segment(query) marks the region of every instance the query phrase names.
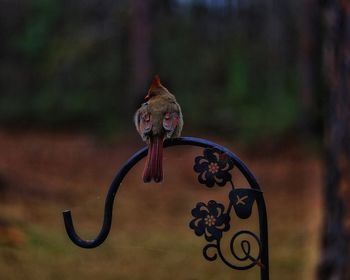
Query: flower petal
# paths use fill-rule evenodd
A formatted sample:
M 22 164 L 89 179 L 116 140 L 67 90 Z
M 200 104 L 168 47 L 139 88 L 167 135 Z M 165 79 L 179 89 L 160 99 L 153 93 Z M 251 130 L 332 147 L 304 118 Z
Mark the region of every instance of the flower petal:
M 203 235 L 205 231 L 206 225 L 203 219 L 201 220 L 200 220 L 197 226 L 197 227 L 194 228 L 195 233 L 198 237 L 199 236 Z
M 224 225 L 224 229 L 223 227 L 222 231 L 227 231 L 229 229 L 230 223 L 229 225 L 230 220 L 230 216 L 226 214 L 224 214 L 220 216 L 216 219 L 216 226 L 218 227 L 222 227 L 220 226 Z
M 206 231 L 206 238 L 207 236 L 211 239 L 210 241 L 214 240 L 214 239 L 218 240 L 221 239 L 222 235 L 222 232 L 214 226 L 210 226 L 212 227 L 208 227 Z M 209 241 L 208 238 L 207 240 Z
M 200 156 L 195 159 L 195 163 L 194 168 L 193 166 L 195 172 L 200 173 L 205 171 L 209 169 L 208 168 L 209 162 L 201 156 Z
M 204 183 L 206 186 L 211 188 L 212 187 L 215 185 L 215 181 L 214 176 L 212 173 L 208 172 L 206 172 L 205 175 L 205 179 L 206 179 L 202 184 Z
M 202 173 L 198 175 L 198 179 L 199 183 L 204 184 L 206 184 L 207 183 L 206 174 L 207 173 L 209 172 L 205 172 L 203 173 Z
M 218 209 L 221 208 L 220 206 L 224 207 L 222 205 L 217 203 L 216 201 L 212 200 L 208 202 L 208 206 L 207 207 L 210 215 L 212 215 L 216 218 L 217 218 L 219 213 L 218 214 Z
M 204 156 L 207 160 L 208 159 L 209 162 L 218 162 L 218 160 L 214 153 L 215 151 L 212 149 L 205 149 L 204 152 Z
M 221 170 L 215 174 L 215 178 L 216 178 L 215 182 L 220 186 L 224 186 L 228 181 L 231 181 L 232 177 L 232 176 L 229 172 L 225 171 L 221 171 Z
M 204 234 L 206 225 L 205 224 L 203 220 L 204 219 L 193 219 L 190 223 L 190 228 L 194 230 L 195 234 L 198 236 L 200 236 Z
M 196 207 L 193 209 L 192 210 L 192 216 L 197 218 L 201 218 L 205 217 L 208 213 L 208 211 L 207 210 L 203 210 L 202 206 L 203 207 L 204 205 L 204 209 L 206 208 L 206 204 L 205 204 L 202 202 L 198 203 L 197 203 Z

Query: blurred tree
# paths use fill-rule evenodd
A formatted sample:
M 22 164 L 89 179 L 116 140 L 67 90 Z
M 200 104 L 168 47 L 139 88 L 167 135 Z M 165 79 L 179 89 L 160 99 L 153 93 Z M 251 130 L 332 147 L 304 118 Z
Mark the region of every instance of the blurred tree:
M 343 0 L 331 1 L 333 0 L 324 0 L 322 3 L 325 27 L 324 44 L 324 67 L 326 79 L 328 95 L 328 110 L 326 114 L 326 160 L 325 164 L 326 172 L 324 189 L 323 193 L 324 207 L 324 214 L 321 259 L 319 267 L 318 279 L 323 280 L 346 280 L 350 279 L 350 268 L 349 264 L 350 254 L 350 143 L 350 25 L 350 2 Z
M 151 49 L 153 36 L 152 31 L 152 16 L 157 8 L 153 6 L 152 0 L 147 1 L 141 0 L 131 0 L 130 3 L 131 7 L 130 18 L 129 43 L 130 69 L 128 80 L 130 87 L 131 98 L 126 99 L 127 104 L 123 109 L 129 112 L 135 111 L 129 109 L 133 108 L 129 105 L 134 105 L 140 98 L 146 95 L 147 87 L 150 81 L 150 78 L 152 74 L 152 62 Z
M 300 52 L 299 56 L 300 62 L 301 81 L 300 100 L 301 112 L 299 122 L 302 132 L 307 136 L 317 135 L 318 138 L 322 135 L 323 123 L 322 121 L 323 107 L 322 97 L 324 96 L 322 78 L 322 47 L 320 47 L 322 43 L 322 31 L 321 9 L 317 2 L 320 0 L 304 0 L 304 4 L 303 15 L 300 19 Z
M 52 128 L 81 127 L 104 133 L 122 131 L 124 125 L 131 128 L 131 116 L 137 104 L 142 101 L 149 82 L 156 72 L 160 74 L 165 85 L 173 91 L 182 105 L 186 119 L 186 127 L 231 135 L 237 139 L 257 141 L 262 138 L 276 139 L 294 128 L 298 117 L 297 94 L 297 80 L 296 56 L 298 31 L 295 25 L 298 5 L 292 0 L 283 1 L 187 0 L 142 1 L 84 0 L 69 1 L 47 0 L 29 1 L 18 0 L 14 1 L 0 1 L 0 30 L 3 43 L 0 47 L 0 90 L 0 125 L 27 124 Z M 203 123 L 203 117 L 209 110 L 213 116 Z

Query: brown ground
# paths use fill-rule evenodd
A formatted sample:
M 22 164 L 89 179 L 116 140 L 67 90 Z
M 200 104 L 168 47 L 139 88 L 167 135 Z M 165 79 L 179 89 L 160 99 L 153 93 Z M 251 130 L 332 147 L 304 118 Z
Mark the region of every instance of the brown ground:
M 144 185 L 141 179 L 143 161 L 139 163 L 125 179 L 117 195 L 112 229 L 109 237 L 100 248 L 86 251 L 73 246 L 65 235 L 60 212 L 66 207 L 72 210 L 77 231 L 85 238 L 93 238 L 100 226 L 105 194 L 117 170 L 142 145 L 135 134 L 121 141 L 113 140 L 105 141 L 83 134 L 38 132 L 32 133 L 0 132 L 0 269 L 7 279 L 203 279 L 234 279 L 252 279 L 253 272 L 246 276 L 241 272 L 231 271 L 218 261 L 210 263 L 201 257 L 201 248 L 206 244 L 203 238 L 196 237 L 188 228 L 188 222 L 191 218 L 190 211 L 198 201 L 218 200 L 223 202 L 227 201 L 228 188 L 207 189 L 196 182 L 196 175 L 192 170 L 194 157 L 202 153 L 202 149 L 190 147 L 173 147 L 165 150 L 165 182 L 159 185 L 154 184 Z M 269 224 L 271 279 L 311 279 L 317 258 L 318 236 L 320 213 L 321 167 L 319 158 L 291 144 L 282 150 L 271 149 L 272 153 L 246 153 L 234 145 L 230 145 L 219 139 L 213 140 L 228 147 L 243 159 L 257 178 L 264 192 L 268 210 Z M 235 170 L 234 177 L 237 185 L 247 185 Z

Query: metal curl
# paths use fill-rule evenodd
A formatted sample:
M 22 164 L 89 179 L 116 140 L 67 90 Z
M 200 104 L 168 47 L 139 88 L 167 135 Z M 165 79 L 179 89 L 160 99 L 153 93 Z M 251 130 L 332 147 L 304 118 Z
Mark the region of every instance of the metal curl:
M 260 250 L 261 252 L 260 242 L 258 238 L 254 233 L 247 231 L 240 231 L 235 234 L 232 238 L 230 242 L 230 247 L 231 253 L 237 260 L 241 262 L 245 261 L 249 259 L 252 262 L 246 265 L 240 265 L 231 263 L 224 255 L 221 250 L 221 239 L 217 240 L 217 244 L 207 244 L 203 249 L 203 254 L 206 259 L 210 261 L 216 260 L 218 255 L 223 262 L 228 266 L 233 269 L 240 270 L 246 270 L 251 268 L 255 266 L 256 265 L 263 267 L 263 266 L 260 261 Z M 258 241 L 259 249 L 259 254 L 257 258 L 252 257 L 250 254 L 250 242 L 244 239 L 241 243 L 241 246 L 246 246 L 242 244 L 243 241 L 243 244 L 249 244 L 247 249 L 243 248 L 245 255 L 243 258 L 238 256 L 235 252 L 233 248 L 233 246 L 234 242 L 239 235 L 243 234 L 246 233 L 251 235 Z M 207 252 L 209 248 L 216 248 L 217 250 L 217 254 L 216 254 L 212 257 L 208 256 Z
M 259 263 L 259 262 L 261 255 L 261 243 L 257 235 L 249 231 L 245 230 L 236 233 L 232 238 L 230 242 L 230 250 L 232 254 L 237 260 L 242 261 L 250 260 L 252 262 L 249 266 L 253 266 Z M 245 239 L 241 241 L 240 246 L 244 255 L 243 257 L 238 256 L 235 250 L 234 245 L 237 238 L 244 234 L 246 234 L 252 236 L 256 241 L 258 245 L 258 255 L 255 259 L 251 254 L 251 243 L 247 240 Z
M 216 244 L 207 244 L 203 249 L 203 255 L 208 261 L 212 261 L 216 260 L 218 255 L 216 254 L 218 253 L 215 253 L 211 256 L 209 256 L 208 251 L 210 248 L 216 248 L 214 249 L 218 250 L 218 248 Z
M 147 155 L 148 148 L 145 147 L 134 154 L 123 166 L 117 174 L 110 187 L 105 201 L 104 216 L 103 223 L 100 231 L 96 238 L 92 240 L 83 240 L 76 232 L 73 223 L 71 211 L 66 209 L 63 213 L 64 222 L 66 231 L 69 237 L 73 243 L 80 247 L 89 249 L 94 248 L 102 244 L 107 237 L 110 231 L 112 221 L 113 205 L 116 194 L 122 181 L 126 175 L 137 162 Z M 192 137 L 182 137 L 178 138 L 168 139 L 164 141 L 164 147 L 167 147 L 181 145 L 189 145 L 207 148 L 215 148 L 228 155 L 233 161 L 235 166 L 240 170 L 247 180 L 250 185 L 253 189 L 260 189 L 256 179 L 244 163 L 232 152 L 226 148 L 215 143 L 204 139 Z

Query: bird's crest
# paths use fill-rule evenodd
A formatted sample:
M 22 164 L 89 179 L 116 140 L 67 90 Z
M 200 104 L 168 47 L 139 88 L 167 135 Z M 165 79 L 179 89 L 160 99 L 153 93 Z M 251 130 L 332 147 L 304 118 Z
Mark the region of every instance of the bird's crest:
M 152 82 L 149 90 L 152 90 L 161 86 L 161 83 L 159 75 L 157 75 L 159 74 L 155 75 Z
M 153 79 L 150 87 L 148 91 L 148 95 L 145 98 L 146 100 L 150 98 L 151 94 L 152 91 L 160 87 L 161 85 L 161 83 L 159 75 L 157 75 L 159 74 L 155 75 Z

